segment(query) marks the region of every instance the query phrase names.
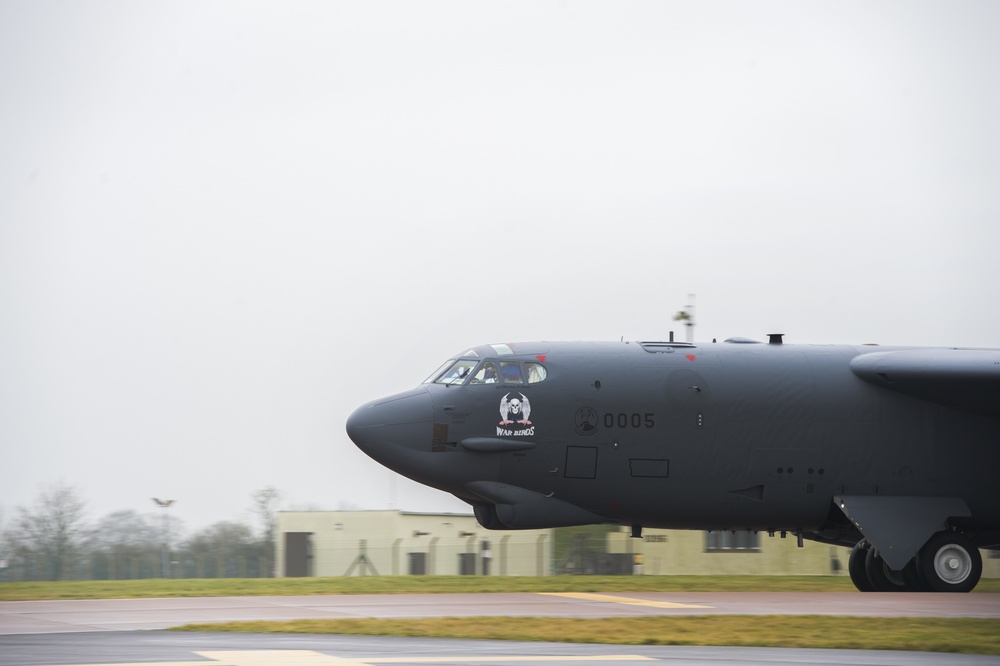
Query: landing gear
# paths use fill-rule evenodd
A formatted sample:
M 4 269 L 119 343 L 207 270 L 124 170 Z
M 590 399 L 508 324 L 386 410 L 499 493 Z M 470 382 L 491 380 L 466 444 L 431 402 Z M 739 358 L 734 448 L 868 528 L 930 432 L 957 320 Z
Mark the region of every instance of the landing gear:
M 917 557 L 917 571 L 930 590 L 941 592 L 969 592 L 977 585 L 982 573 L 982 559 L 978 549 L 969 537 L 957 532 L 943 531 L 935 534 L 923 547 Z
M 852 581 L 858 590 L 864 592 L 882 592 L 925 591 L 926 587 L 920 579 L 915 561 L 911 560 L 902 572 L 890 569 L 878 551 L 864 538 L 854 546 L 849 557 L 848 570 Z
M 865 562 L 865 571 L 870 583 L 875 591 L 890 592 L 915 592 L 930 591 L 919 575 L 915 559 L 911 559 L 901 571 L 896 571 L 889 566 L 875 549 L 869 548 Z
M 934 535 L 921 549 L 916 557 L 908 562 L 901 572 L 890 568 L 875 548 L 864 538 L 853 547 L 849 560 L 848 568 L 852 582 L 859 591 L 866 592 L 923 591 L 946 592 L 968 592 L 976 586 L 982 574 L 982 560 L 978 549 L 969 538 L 959 532 L 943 531 Z
M 865 571 L 872 587 L 876 591 L 889 592 L 909 591 L 907 583 L 902 571 L 895 571 L 889 567 L 876 549 L 870 547 L 866 554 L 865 565 Z
M 848 572 L 853 583 L 858 590 L 864 592 L 869 592 L 876 591 L 869 578 L 866 571 L 866 556 L 870 549 L 870 545 L 867 539 L 861 539 L 853 548 L 850 554 L 848 562 Z

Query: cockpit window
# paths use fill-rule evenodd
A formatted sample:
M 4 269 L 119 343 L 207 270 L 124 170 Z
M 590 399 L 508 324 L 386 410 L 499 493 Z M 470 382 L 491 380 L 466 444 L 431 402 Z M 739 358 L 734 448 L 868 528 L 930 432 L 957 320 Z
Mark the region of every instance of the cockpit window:
M 497 374 L 495 361 L 486 361 L 477 371 L 470 381 L 470 384 L 478 384 L 497 383 Z
M 458 360 L 453 363 L 443 374 L 435 380 L 435 383 L 450 384 L 460 384 L 464 382 L 478 363 L 473 360 Z
M 425 379 L 423 383 L 432 383 L 437 379 L 444 373 L 446 369 L 450 368 L 454 361 L 455 360 L 448 360 L 443 364 L 433 373 Z
M 516 361 L 504 361 L 488 360 L 481 363 L 471 359 L 454 359 L 447 361 L 423 382 L 453 385 L 464 384 L 490 384 L 500 382 L 510 384 L 539 383 L 547 378 L 547 370 L 542 364 L 534 362 L 526 362 L 522 364 Z
M 513 351 L 508 345 L 504 344 L 494 344 L 490 346 L 498 356 L 506 356 L 513 355 Z
M 504 383 L 511 384 L 518 384 L 522 383 L 522 377 L 520 364 L 516 362 L 501 362 L 501 376 Z
M 547 372 L 544 366 L 539 363 L 531 362 L 525 363 L 525 367 L 529 384 L 544 381 L 547 376 Z
M 425 380 L 424 383 L 460 384 L 464 382 L 472 370 L 477 365 L 477 361 L 460 359 L 461 360 L 449 360 Z

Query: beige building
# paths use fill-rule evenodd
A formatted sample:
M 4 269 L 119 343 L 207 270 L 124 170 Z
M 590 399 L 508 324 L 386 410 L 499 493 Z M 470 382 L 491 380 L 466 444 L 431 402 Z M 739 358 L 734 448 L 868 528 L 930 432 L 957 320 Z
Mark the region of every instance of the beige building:
M 769 537 L 766 533 L 689 531 L 644 529 L 641 538 L 632 538 L 626 526 L 598 536 L 583 529 L 492 531 L 483 529 L 472 515 L 416 513 L 389 511 L 279 512 L 279 533 L 276 569 L 279 576 L 433 575 L 499 575 L 536 576 L 563 573 L 586 573 L 664 575 L 744 574 L 753 575 L 846 575 L 850 549 L 805 540 L 800 548 L 794 535 Z M 1000 560 L 983 550 L 984 577 L 1000 577 Z
M 278 576 L 307 576 L 402 575 L 406 574 L 451 575 L 459 574 L 537 576 L 548 574 L 551 559 L 552 535 L 550 530 L 512 531 L 488 531 L 481 527 L 472 515 L 415 513 L 384 509 L 384 511 L 280 512 L 278 516 L 279 537 L 277 547 L 276 569 Z
M 635 553 L 638 557 L 633 558 L 645 575 L 701 575 L 705 574 L 758 575 L 845 575 L 850 549 L 806 540 L 798 547 L 796 536 L 789 534 L 783 539 L 777 533 L 773 538 L 762 532 L 756 534 L 745 532 L 715 532 L 645 529 L 641 539 L 632 539 L 627 531 L 610 535 L 609 548 L 614 552 Z

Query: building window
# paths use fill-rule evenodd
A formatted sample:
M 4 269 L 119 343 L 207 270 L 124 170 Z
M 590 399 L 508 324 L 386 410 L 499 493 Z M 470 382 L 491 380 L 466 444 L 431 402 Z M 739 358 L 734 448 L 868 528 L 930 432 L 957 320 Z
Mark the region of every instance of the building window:
M 705 552 L 760 552 L 759 534 L 755 532 L 743 531 L 711 531 L 705 533 Z

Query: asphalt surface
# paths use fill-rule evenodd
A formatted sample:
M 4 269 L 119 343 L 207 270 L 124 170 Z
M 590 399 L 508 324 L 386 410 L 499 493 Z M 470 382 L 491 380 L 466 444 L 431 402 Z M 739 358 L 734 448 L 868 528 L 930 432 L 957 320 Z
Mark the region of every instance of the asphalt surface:
M 254 620 L 284 620 L 301 619 L 469 617 L 473 616 L 606 617 L 707 614 L 794 615 L 809 614 L 867 616 L 1000 618 L 1000 594 L 807 593 L 803 592 L 757 593 L 712 593 L 648 592 L 604 594 L 568 593 L 342 595 L 42 601 L 0 602 L 0 634 L 48 633 L 164 629 L 184 624 Z
M 806 614 L 871 616 L 1000 618 L 1000 594 L 721 593 L 517 594 L 361 595 L 0 602 L 0 666 L 54 666 L 92 664 L 183 666 L 342 666 L 370 664 L 616 664 L 645 661 L 679 664 L 872 664 L 956 664 L 965 666 L 1000 665 L 999 657 L 879 651 L 584 645 L 371 637 L 164 632 L 158 630 L 187 623 L 314 618 L 410 618 L 474 616 L 601 617 L 725 614 L 783 615 Z
M 631 664 L 664 664 L 669 666 L 723 664 L 727 666 L 769 664 L 813 666 L 943 666 L 996 666 L 1000 659 L 986 656 L 882 651 L 656 646 L 612 646 L 593 644 L 532 643 L 379 637 L 236 634 L 197 634 L 173 632 L 111 632 L 63 634 L 53 636 L 27 635 L 0 637 L 0 665 L 39 666 L 98 664 L 121 666 L 354 666 L 386 664 L 424 666 L 487 665 L 492 666 L 542 666 L 582 664 L 589 666 L 625 666 Z

